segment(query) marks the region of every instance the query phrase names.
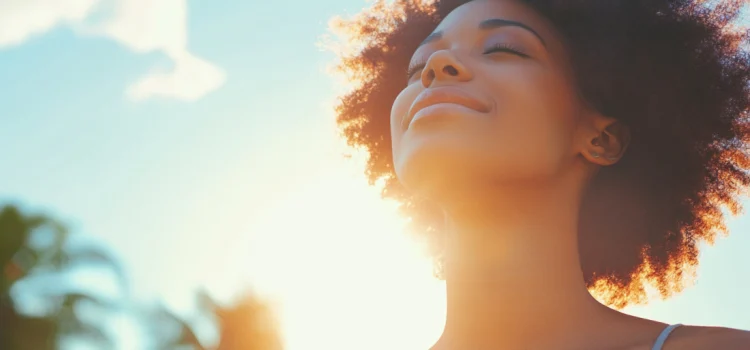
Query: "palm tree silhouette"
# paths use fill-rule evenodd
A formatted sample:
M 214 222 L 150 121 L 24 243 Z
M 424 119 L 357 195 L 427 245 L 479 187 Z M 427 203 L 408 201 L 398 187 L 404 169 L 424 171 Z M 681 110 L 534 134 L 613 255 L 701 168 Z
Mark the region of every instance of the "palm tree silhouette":
M 0 344 L 0 350 L 51 350 L 61 348 L 65 339 L 74 338 L 103 349 L 115 348 L 115 337 L 106 330 L 100 317 L 94 321 L 79 310 L 84 306 L 106 312 L 121 311 L 135 315 L 136 321 L 146 330 L 154 348 L 160 350 L 187 349 L 206 350 L 190 323 L 164 307 L 141 308 L 129 302 L 126 274 L 114 258 L 99 246 L 71 246 L 69 230 L 58 221 L 43 215 L 25 215 L 16 206 L 6 205 L 0 209 Z M 231 306 L 221 306 L 203 290 L 197 296 L 202 314 L 215 322 L 219 331 L 219 343 L 216 350 L 282 350 L 282 344 L 271 308 L 249 293 Z M 115 282 L 116 288 L 123 293 L 120 297 L 108 297 L 69 282 L 70 273 L 82 268 L 89 269 L 93 267 L 105 267 Z M 34 241 L 41 236 L 43 243 Z
M 96 247 L 69 247 L 69 231 L 60 222 L 43 215 L 24 215 L 16 206 L 6 205 L 0 209 L 0 265 L 2 273 L 0 281 L 0 349 L 23 350 L 38 350 L 57 349 L 66 337 L 81 337 L 105 348 L 113 346 L 111 338 L 103 327 L 82 317 L 80 309 L 82 305 L 103 309 L 117 308 L 117 300 L 82 290 L 66 279 L 65 275 L 83 267 L 103 267 L 109 270 L 120 290 L 127 292 L 128 288 L 122 267 L 105 252 Z M 42 243 L 32 241 L 42 235 Z M 30 305 L 33 311 L 20 311 Z

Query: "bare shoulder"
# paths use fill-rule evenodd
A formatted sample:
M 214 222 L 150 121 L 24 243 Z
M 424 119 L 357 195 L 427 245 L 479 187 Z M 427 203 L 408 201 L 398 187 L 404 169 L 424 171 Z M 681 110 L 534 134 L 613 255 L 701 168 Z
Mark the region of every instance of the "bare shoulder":
M 721 327 L 691 326 L 682 326 L 675 330 L 664 346 L 664 350 L 707 350 L 711 349 L 734 350 L 750 350 L 750 331 Z

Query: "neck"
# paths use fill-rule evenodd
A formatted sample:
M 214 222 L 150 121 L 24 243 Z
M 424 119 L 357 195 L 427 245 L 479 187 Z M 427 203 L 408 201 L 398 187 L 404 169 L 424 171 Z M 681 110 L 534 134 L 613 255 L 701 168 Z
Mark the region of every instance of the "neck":
M 541 333 L 558 343 L 571 334 L 579 334 L 581 329 L 597 321 L 597 317 L 605 314 L 602 306 L 587 291 L 580 265 L 577 243 L 578 194 L 570 190 L 571 186 L 528 186 L 534 189 L 517 186 L 512 190 L 499 190 L 495 193 L 485 192 L 457 205 L 446 207 L 447 233 L 445 271 L 447 294 L 447 317 L 443 335 L 436 348 L 525 348 L 533 344 L 532 348 L 549 348 L 539 337 Z

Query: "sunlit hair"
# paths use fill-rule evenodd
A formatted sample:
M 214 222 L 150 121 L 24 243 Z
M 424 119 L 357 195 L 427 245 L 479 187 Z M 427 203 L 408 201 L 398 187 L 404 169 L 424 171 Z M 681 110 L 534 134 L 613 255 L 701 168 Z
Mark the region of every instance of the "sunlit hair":
M 665 297 L 680 291 L 693 280 L 700 241 L 712 243 L 718 234 L 726 233 L 722 208 L 736 215 L 741 210 L 738 200 L 750 182 L 748 145 L 750 130 L 749 56 L 740 46 L 748 44 L 749 31 L 734 27 L 744 1 L 705 2 L 697 1 L 635 0 L 605 1 L 597 0 L 531 0 L 523 1 L 552 22 L 562 35 L 569 50 L 578 88 L 586 101 L 604 115 L 616 118 L 632 128 L 632 142 L 627 153 L 617 165 L 603 168 L 590 185 L 581 208 L 579 239 L 582 267 L 588 287 L 606 303 L 617 308 L 646 301 L 646 285 L 651 284 Z M 351 146 L 365 149 L 369 157 L 365 171 L 371 183 L 384 182 L 382 196 L 400 201 L 401 212 L 411 218 L 411 230 L 429 237 L 436 252 L 441 251 L 443 215 L 426 201 L 411 196 L 394 177 L 389 120 L 391 105 L 406 83 L 406 69 L 416 47 L 450 11 L 468 1 L 437 1 L 398 0 L 378 3 L 351 19 L 336 21 L 336 27 L 345 29 L 355 50 L 343 53 L 339 67 L 357 86 L 341 98 L 336 110 L 338 125 Z

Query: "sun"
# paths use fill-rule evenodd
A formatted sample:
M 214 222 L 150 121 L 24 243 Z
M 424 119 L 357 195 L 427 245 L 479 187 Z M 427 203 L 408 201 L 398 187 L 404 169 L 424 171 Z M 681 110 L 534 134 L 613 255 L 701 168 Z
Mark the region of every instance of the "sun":
M 286 349 L 292 350 L 313 349 L 410 349 L 429 348 L 439 336 L 445 318 L 444 303 L 444 284 L 433 277 L 431 261 L 420 246 L 404 232 L 405 220 L 396 213 L 396 203 L 380 199 L 378 188 L 368 186 L 355 155 L 355 160 L 333 159 L 322 163 L 310 180 L 289 189 L 254 218 L 252 252 L 248 254 L 248 272 L 254 288 L 272 300 L 277 308 Z

